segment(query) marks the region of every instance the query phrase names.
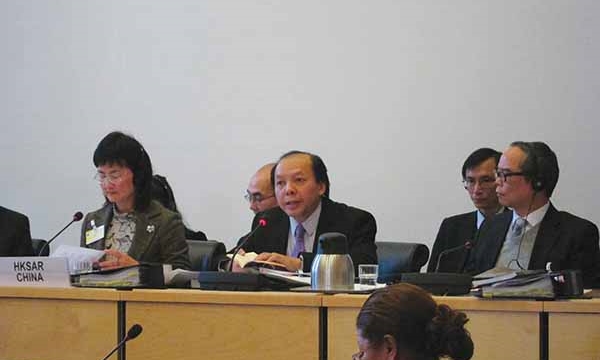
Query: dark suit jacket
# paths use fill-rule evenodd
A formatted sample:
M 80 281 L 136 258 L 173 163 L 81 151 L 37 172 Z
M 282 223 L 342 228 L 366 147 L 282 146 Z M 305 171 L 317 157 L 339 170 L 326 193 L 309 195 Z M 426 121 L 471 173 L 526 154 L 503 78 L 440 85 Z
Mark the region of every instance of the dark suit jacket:
M 24 215 L 0 206 L 0 256 L 31 256 L 35 255 L 32 245 L 30 232 L 29 219 Z
M 152 201 L 148 209 L 144 212 L 136 212 L 136 231 L 128 255 L 140 262 L 171 264 L 175 268 L 191 269 L 187 244 L 185 240 L 184 227 L 180 215 L 165 208 L 156 201 Z M 113 216 L 113 204 L 107 204 L 103 208 L 87 214 L 82 225 L 80 246 L 101 250 L 105 249 L 105 238 L 103 238 L 86 246 L 85 233 L 92 228 L 91 221 L 94 220 L 96 228 L 105 224 L 104 234 L 107 235 Z
M 464 245 L 467 240 L 474 241 L 477 230 L 477 211 L 470 212 L 449 217 L 444 219 L 441 224 L 433 246 L 427 269 L 428 272 L 434 272 L 437 265 L 439 254 L 443 251 Z M 469 253 L 468 249 L 461 249 L 456 251 L 450 252 L 443 256 L 440 266 L 440 271 L 445 272 L 462 272 L 462 268 Z
M 355 269 L 361 264 L 377 264 L 377 259 L 375 242 L 376 222 L 373 216 L 368 212 L 333 201 L 327 198 L 322 198 L 321 212 L 316 231 L 312 254 L 316 254 L 318 247 L 318 239 L 321 234 L 329 232 L 339 232 L 346 235 L 350 253 Z M 266 215 L 268 222 L 266 227 L 258 229 L 242 248 L 247 252 L 274 252 L 286 255 L 290 221 L 288 215 L 281 208 L 277 207 L 256 215 L 252 224 L 252 229 L 256 228 L 259 219 Z M 312 256 L 309 262 L 306 256 L 304 262 L 312 263 Z
M 552 270 L 578 269 L 582 271 L 584 287 L 592 287 L 595 278 L 597 269 L 596 261 L 599 253 L 599 237 L 598 228 L 591 222 L 563 211 L 559 211 L 551 204 L 541 223 L 532 252 L 528 269 L 545 269 L 548 262 L 552 262 Z M 512 219 L 512 211 L 508 211 L 485 222 L 479 230 L 477 243 L 468 267 L 469 272 L 478 273 L 494 268 Z

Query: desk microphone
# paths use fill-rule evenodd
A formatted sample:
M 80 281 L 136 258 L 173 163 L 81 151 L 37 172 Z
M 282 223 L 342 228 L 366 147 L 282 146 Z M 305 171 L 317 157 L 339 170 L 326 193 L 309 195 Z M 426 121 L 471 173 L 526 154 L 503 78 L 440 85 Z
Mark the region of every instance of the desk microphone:
M 37 255 L 37 256 L 41 256 L 46 247 L 48 247 L 51 242 L 55 239 L 69 227 L 72 223 L 80 221 L 83 217 L 83 213 L 79 211 L 73 215 L 73 216 L 71 221 L 62 229 L 54 235 L 51 239 L 46 242 Z
M 469 250 L 475 246 L 476 241 L 472 240 L 467 240 L 464 244 L 444 250 L 439 254 L 434 273 L 422 273 L 418 272 L 414 273 L 402 273 L 399 282 L 403 282 L 413 284 L 419 286 L 434 295 L 461 295 L 468 294 L 472 286 L 472 276 L 463 272 L 469 256 L 465 256 L 465 261 L 461 264 L 461 268 L 455 273 L 439 272 L 441 260 L 449 254 L 461 250 Z
M 137 324 L 134 324 L 128 331 L 126 335 L 109 354 L 105 356 L 102 360 L 106 360 L 107 359 L 116 351 L 121 347 L 128 341 L 133 339 L 140 335 L 143 329 L 141 325 Z
M 438 257 L 435 269 L 436 274 L 439 270 L 442 258 L 447 256 L 448 254 L 456 252 L 463 249 L 468 250 L 472 249 L 475 245 L 476 242 L 473 240 L 466 240 L 464 244 L 451 248 L 445 250 L 441 252 L 440 253 Z M 468 256 L 467 257 L 467 258 L 460 269 L 458 269 L 461 273 L 464 269 Z
M 234 250 L 233 254 L 228 271 L 231 272 L 233 268 L 233 265 L 235 257 L 239 251 L 247 242 L 251 237 L 258 229 L 262 227 L 266 227 L 268 223 L 267 219 L 269 218 L 265 215 L 264 215 L 259 218 L 257 226 L 238 244 Z
M 230 291 L 237 290 L 252 291 L 262 289 L 266 286 L 265 280 L 261 274 L 256 273 L 232 272 L 234 259 L 239 251 L 255 233 L 259 228 L 267 226 L 267 218 L 264 214 L 259 217 L 257 226 L 234 248 L 232 257 L 227 271 L 222 272 L 208 271 L 200 271 L 198 275 L 198 279 L 201 289 L 218 290 L 225 290 Z

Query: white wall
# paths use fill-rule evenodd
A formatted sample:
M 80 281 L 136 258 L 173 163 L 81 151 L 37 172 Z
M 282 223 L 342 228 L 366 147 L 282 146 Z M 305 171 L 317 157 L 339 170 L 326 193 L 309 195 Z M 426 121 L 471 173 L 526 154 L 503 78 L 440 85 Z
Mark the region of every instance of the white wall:
M 378 239 L 422 241 L 431 244 L 443 217 L 472 209 L 466 193 L 461 187 L 459 171 L 465 157 L 477 147 L 492 146 L 502 150 L 512 140 L 545 140 L 558 154 L 562 173 L 553 203 L 599 223 L 598 192 L 599 169 L 594 158 L 600 125 L 595 118 L 600 109 L 600 81 L 596 68 L 599 62 L 600 4 L 596 1 L 450 1 L 245 1 L 155 1 L 5 0 L 0 3 L 0 170 L 0 204 L 29 214 L 33 236 L 47 238 L 63 226 L 77 209 L 87 212 L 99 207 L 103 200 L 93 175 L 92 153 L 101 137 L 116 128 L 134 134 L 147 148 L 157 172 L 168 176 L 187 223 L 230 245 L 250 227 L 251 215 L 242 197 L 250 175 L 258 166 L 293 148 L 320 153 L 330 170 L 333 199 L 371 210 L 379 223 Z M 56 243 L 78 244 L 78 225 L 59 238 Z

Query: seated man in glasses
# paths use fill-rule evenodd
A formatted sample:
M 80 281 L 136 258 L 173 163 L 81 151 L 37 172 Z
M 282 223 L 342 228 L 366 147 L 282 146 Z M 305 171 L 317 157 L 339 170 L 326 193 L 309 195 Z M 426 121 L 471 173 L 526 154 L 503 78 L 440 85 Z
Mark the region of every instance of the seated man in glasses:
M 557 158 L 554 152 L 543 142 L 519 142 L 511 143 L 501 156 L 496 173 L 496 191 L 501 204 L 514 210 L 499 215 L 485 222 L 479 231 L 477 242 L 467 268 L 475 274 L 494 268 L 518 270 L 524 269 L 577 270 L 582 271 L 584 287 L 594 286 L 599 248 L 599 237 L 598 228 L 591 222 L 555 208 L 549 200 L 560 176 Z
M 501 212 L 505 209 L 498 201 L 495 189 L 495 170 L 502 153 L 490 148 L 479 148 L 469 155 L 462 166 L 462 181 L 476 209 L 477 210 L 445 218 L 442 222 L 433 246 L 427 270 L 429 272 L 439 271 L 444 272 L 462 272 L 470 252 L 469 243 L 473 242 L 477 231 L 485 220 Z
M 305 152 L 291 151 L 280 157 L 273 170 L 273 185 L 277 202 L 279 206 L 257 214 L 253 220 L 252 229 L 257 229 L 250 237 L 244 236 L 241 241 L 247 240 L 242 247 L 242 252 L 255 252 L 259 254 L 256 260 L 266 260 L 284 265 L 288 271 L 309 270 L 315 253 L 317 252 L 319 235 L 329 232 L 338 232 L 346 235 L 350 254 L 356 269 L 359 264 L 377 264 L 375 240 L 376 224 L 374 217 L 368 212 L 333 201 L 329 199 L 329 180 L 326 167 L 319 156 Z M 258 228 L 262 219 L 266 219 L 266 226 Z
M 276 163 L 270 163 L 259 168 L 250 180 L 244 197 L 249 203 L 249 207 L 255 214 L 278 206 L 275 196 L 273 186 L 271 179 L 271 172 Z

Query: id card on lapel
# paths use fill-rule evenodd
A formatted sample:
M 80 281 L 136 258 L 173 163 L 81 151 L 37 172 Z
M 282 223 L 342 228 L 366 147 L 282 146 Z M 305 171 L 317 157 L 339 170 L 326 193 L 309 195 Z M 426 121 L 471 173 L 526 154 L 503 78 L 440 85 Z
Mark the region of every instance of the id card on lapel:
M 86 245 L 88 245 L 104 238 L 105 234 L 105 226 L 103 225 L 96 227 L 93 223 L 92 225 L 92 229 L 86 231 L 85 233 L 85 237 Z

